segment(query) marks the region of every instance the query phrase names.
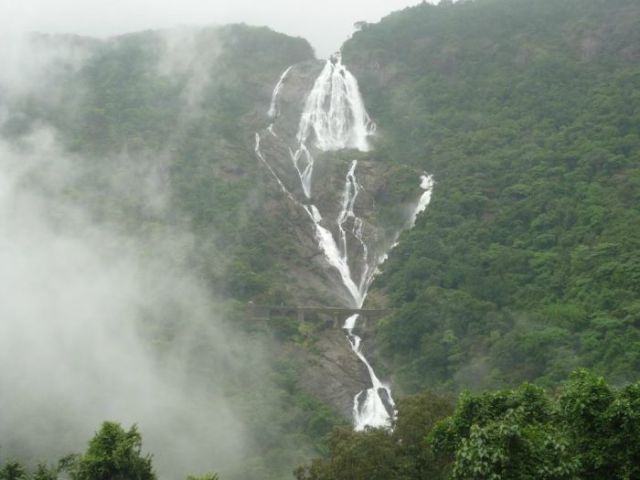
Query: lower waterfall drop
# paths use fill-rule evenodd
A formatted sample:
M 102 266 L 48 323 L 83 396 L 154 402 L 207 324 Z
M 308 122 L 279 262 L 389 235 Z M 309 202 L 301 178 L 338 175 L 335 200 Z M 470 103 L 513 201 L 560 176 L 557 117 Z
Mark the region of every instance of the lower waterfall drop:
M 381 382 L 361 350 L 362 339 L 353 332 L 360 315 L 356 314 L 347 318 L 343 326 L 347 333 L 347 337 L 354 352 L 366 367 L 371 381 L 371 387 L 358 393 L 354 398 L 353 407 L 353 418 L 355 431 L 359 431 L 368 426 L 375 427 L 390 427 L 396 412 L 395 405 L 389 386 Z M 420 185 L 423 192 L 410 217 L 409 228 L 414 227 L 417 216 L 430 204 L 432 189 L 434 183 L 432 177 L 422 174 Z M 397 245 L 397 240 L 390 247 L 380 258 L 378 262 L 372 268 L 361 291 L 361 307 L 366 297 L 369 285 L 378 271 L 377 268 L 387 259 L 389 251 Z M 354 167 L 350 172 L 355 180 Z M 366 244 L 363 244 L 366 252 Z
M 392 415 L 395 415 L 395 404 L 391 395 L 390 388 L 382 383 L 378 378 L 370 364 L 361 351 L 361 338 L 353 333 L 359 315 L 355 314 L 346 319 L 343 327 L 347 332 L 348 339 L 354 352 L 366 367 L 369 374 L 372 385 L 369 389 L 361 391 L 354 397 L 353 408 L 353 420 L 355 430 L 359 431 L 368 426 L 375 427 L 387 427 L 391 426 Z

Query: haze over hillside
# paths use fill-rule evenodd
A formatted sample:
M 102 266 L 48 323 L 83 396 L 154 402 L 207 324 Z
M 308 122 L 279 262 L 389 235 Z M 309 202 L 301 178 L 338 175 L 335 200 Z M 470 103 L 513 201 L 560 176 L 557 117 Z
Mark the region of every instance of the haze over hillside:
M 6 8 L 0 53 L 0 405 L 0 480 L 90 480 L 183 478 L 255 480 L 370 480 L 528 478 L 568 479 L 639 478 L 640 438 L 640 241 L 640 5 L 634 0 L 481 0 L 417 5 L 391 13 L 379 22 L 362 23 L 351 37 L 352 22 L 378 18 L 391 2 L 312 3 L 306 10 L 282 0 L 251 6 L 240 1 L 201 9 L 191 4 L 129 2 L 126 19 L 120 5 L 60 3 L 56 7 L 35 1 Z M 343 42 L 341 53 L 319 61 Z M 14 36 L 35 27 L 46 32 Z
M 347 2 L 334 0 L 320 2 L 309 0 L 270 0 L 257 3 L 249 0 L 203 2 L 196 0 L 175 1 L 171 0 L 150 1 L 146 0 L 115 1 L 97 0 L 86 2 L 75 0 L 28 0 L 20 2 L 4 2 L 0 7 L 0 20 L 3 32 L 20 31 L 36 31 L 48 33 L 76 34 L 102 37 L 150 29 L 173 28 L 180 26 L 222 25 L 232 23 L 245 23 L 253 25 L 264 25 L 287 34 L 308 39 L 314 47 L 318 56 L 325 58 L 339 49 L 341 44 L 352 34 L 354 23 L 360 21 L 375 22 L 392 11 L 416 4 L 420 0 L 351 0 Z

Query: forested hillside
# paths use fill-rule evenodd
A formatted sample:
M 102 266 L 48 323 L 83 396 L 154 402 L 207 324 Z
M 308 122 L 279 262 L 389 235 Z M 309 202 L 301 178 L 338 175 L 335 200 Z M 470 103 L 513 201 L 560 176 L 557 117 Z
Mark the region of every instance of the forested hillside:
M 29 317 L 38 327 L 34 330 L 12 309 L 2 334 L 23 333 L 30 346 L 46 338 L 32 357 L 41 361 L 52 350 L 58 370 L 70 364 L 62 403 L 57 403 L 59 382 L 33 381 L 22 352 L 0 351 L 0 360 L 22 365 L 15 372 L 20 384 L 31 390 L 21 403 L 20 391 L 0 399 L 9 410 L 0 415 L 0 463 L 17 458 L 28 466 L 72 452 L 97 424 L 88 418 L 96 412 L 101 420 L 121 421 L 138 408 L 138 403 L 108 413 L 120 399 L 130 399 L 151 384 L 143 367 L 130 365 L 114 377 L 107 393 L 99 393 L 109 382 L 101 378 L 101 364 L 115 373 L 123 359 L 112 351 L 120 345 L 142 363 L 157 366 L 168 391 L 154 388 L 135 417 L 156 455 L 155 465 L 161 477 L 172 478 L 211 468 L 231 479 L 274 479 L 289 476 L 294 465 L 324 449 L 323 437 L 334 426 L 348 421 L 300 386 L 302 362 L 282 347 L 287 330 L 246 319 L 246 300 L 277 301 L 286 289 L 286 269 L 273 250 L 290 243 L 293 229 L 282 228 L 282 212 L 264 210 L 272 193 L 253 151 L 254 132 L 265 125 L 272 91 L 280 73 L 290 64 L 315 60 L 307 41 L 243 24 L 224 27 L 192 28 L 135 33 L 103 40 L 71 36 L 33 34 L 24 48 L 18 78 L 0 74 L 0 176 L 9 186 L 2 204 L 8 223 L 27 235 L 5 257 L 20 266 L 21 252 L 37 261 L 29 276 L 49 271 L 51 261 L 63 264 L 41 290 L 32 281 L 22 288 L 31 294 L 28 305 L 42 305 L 48 314 Z M 87 335 L 81 330 L 103 314 L 110 317 L 93 329 L 113 331 L 113 337 Z M 77 238 L 70 251 L 55 250 L 66 238 Z M 139 377 L 122 392 L 121 385 L 133 370 Z M 136 270 L 134 282 L 123 281 L 121 271 Z M 189 400 L 185 403 L 169 392 L 175 386 Z M 77 381 L 76 404 L 65 400 Z M 63 317 L 59 307 L 68 295 L 72 301 Z M 104 305 L 94 297 L 102 289 L 108 289 Z M 89 360 L 76 360 L 85 348 L 90 349 Z M 42 203 L 42 212 L 30 206 L 34 198 Z M 53 292 L 50 300 L 42 298 L 39 290 Z M 75 346 L 68 354 L 61 354 L 67 344 Z M 40 253 L 50 243 L 54 253 Z M 73 290 L 78 275 L 83 288 Z M 60 325 L 54 336 L 46 332 Z M 4 378 L 12 386 L 13 374 Z
M 640 229 L 640 4 L 629 0 L 537 0 L 481 0 L 435 5 L 424 4 L 392 14 L 376 25 L 365 25 L 344 47 L 345 60 L 359 77 L 365 100 L 380 127 L 376 147 L 387 162 L 415 165 L 435 176 L 434 200 L 413 230 L 405 234 L 383 269 L 371 295 L 400 310 L 380 324 L 377 338 L 381 359 L 388 359 L 388 370 L 403 391 L 412 392 L 425 387 L 452 390 L 510 385 L 526 379 L 552 386 L 577 366 L 589 366 L 618 383 L 638 378 L 640 370 Z
M 640 474 L 637 438 L 640 434 L 640 382 L 618 389 L 612 388 L 604 380 L 584 370 L 573 373 L 555 396 L 532 384 L 524 384 L 515 389 L 461 395 L 454 410 L 450 399 L 427 392 L 407 397 L 400 402 L 394 430 L 371 429 L 362 433 L 337 428 L 330 439 L 330 454 L 296 470 L 297 480 L 445 480 L 527 479 L 564 480 L 636 479 Z
M 271 255 L 258 254 L 253 247 L 260 237 L 284 235 L 256 211 L 264 199 L 265 186 L 260 184 L 252 146 L 253 132 L 264 123 L 272 88 L 282 70 L 293 63 L 314 59 L 313 52 L 308 42 L 261 28 L 237 24 L 223 27 L 140 32 L 101 41 L 79 37 L 35 35 L 29 47 L 30 56 L 52 57 L 37 79 L 39 84 L 25 95 L 16 97 L 7 92 L 4 104 L 10 104 L 2 131 L 9 138 L 19 138 L 42 126 L 54 127 L 57 139 L 75 158 L 74 169 L 81 173 L 70 194 L 90 208 L 98 221 L 116 221 L 145 236 L 164 225 L 182 222 L 199 237 L 192 262 L 217 294 L 244 299 L 260 294 L 266 297 L 277 296 L 278 282 L 269 281 L 280 276 L 280 286 L 285 278 Z M 148 181 L 165 185 L 170 196 L 161 215 L 156 215 L 136 193 L 146 185 L 122 185 L 123 195 L 112 195 L 113 176 L 121 172 L 123 182 L 143 173 Z

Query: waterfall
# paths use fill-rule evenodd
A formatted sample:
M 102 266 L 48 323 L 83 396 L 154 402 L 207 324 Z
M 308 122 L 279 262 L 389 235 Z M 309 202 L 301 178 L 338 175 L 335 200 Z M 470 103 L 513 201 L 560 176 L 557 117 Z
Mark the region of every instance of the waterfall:
M 375 126 L 367 113 L 355 78 L 342 63 L 340 54 L 336 54 L 327 61 L 305 100 L 295 140 L 295 149 L 289 146 L 289 154 L 306 200 L 300 201 L 287 189 L 260 149 L 260 135 L 256 133 L 255 154 L 275 178 L 280 188 L 297 205 L 305 211 L 313 225 L 315 238 L 326 262 L 338 272 L 343 287 L 348 293 L 353 307 L 360 308 L 364 304 L 370 284 L 380 265 L 387 257 L 388 251 L 396 245 L 400 232 L 397 233 L 389 249 L 377 258 L 373 258 L 365 234 L 365 221 L 356 213 L 356 201 L 363 188 L 357 178 L 358 160 L 352 160 L 345 175 L 343 191 L 339 199 L 340 212 L 332 225 L 337 232 L 337 239 L 332 233 L 317 206 L 311 202 L 314 165 L 313 151 L 329 152 L 347 149 L 366 151 L 370 150 L 369 137 L 375 133 Z M 395 405 L 389 387 L 381 382 L 361 349 L 362 339 L 354 333 L 359 318 L 357 314 L 347 318 L 343 324 L 351 349 L 367 369 L 372 387 L 356 394 L 353 403 L 353 421 L 356 430 L 363 430 L 366 426 L 389 427 L 395 412 Z M 420 186 L 423 191 L 407 223 L 406 228 L 413 227 L 418 215 L 425 210 L 430 201 L 433 184 L 432 178 L 425 173 L 420 178 Z M 274 89 L 268 114 L 274 120 L 279 114 L 278 96 L 293 67 L 288 67 L 281 75 Z M 272 122 L 266 130 L 277 138 Z
M 273 119 L 277 118 L 280 113 L 279 106 L 277 100 L 285 80 L 293 66 L 289 66 L 281 75 L 273 91 L 271 99 L 270 106 L 268 112 L 268 116 Z
M 311 198 L 311 178 L 313 173 L 314 159 L 310 151 L 310 145 L 322 151 L 333 151 L 350 148 L 365 151 L 369 150 L 368 137 L 375 132 L 375 125 L 368 116 L 360 93 L 357 81 L 341 62 L 341 55 L 338 53 L 328 60 L 313 86 L 305 102 L 296 137 L 298 144 L 296 152 L 291 151 L 291 157 L 301 180 L 303 190 L 307 198 Z
M 409 228 L 414 227 L 418 216 L 421 213 L 426 209 L 429 204 L 431 200 L 432 191 L 434 184 L 433 177 L 425 173 L 420 177 L 421 181 L 420 186 L 423 190 L 423 193 L 419 199 L 418 203 L 415 208 L 410 218 Z
M 268 162 L 262 153 L 261 148 L 261 137 L 259 133 L 255 133 L 255 142 L 254 151 L 259 160 L 263 163 L 275 179 L 282 192 L 286 194 L 290 200 L 291 200 L 295 203 L 299 203 L 291 193 L 286 187 L 279 176 Z
M 312 136 L 314 141 L 314 146 L 323 151 L 333 151 L 348 148 L 369 151 L 368 137 L 375 132 L 375 125 L 370 119 L 366 111 L 359 89 L 357 81 L 342 63 L 341 56 L 338 52 L 326 63 L 306 100 L 298 129 L 297 139 L 300 144 L 307 144 Z
M 391 395 L 390 388 L 382 383 L 378 378 L 370 364 L 361 351 L 361 338 L 353 333 L 357 320 L 359 315 L 355 314 L 346 319 L 343 328 L 347 331 L 347 335 L 352 349 L 357 356 L 366 367 L 372 384 L 371 388 L 360 392 L 354 397 L 353 406 L 353 416 L 354 426 L 356 430 L 363 430 L 366 426 L 377 427 L 386 427 L 390 426 L 391 418 L 390 412 L 395 415 L 395 404 Z
M 347 222 L 352 219 L 352 227 L 350 232 L 357 241 L 362 251 L 361 257 L 362 265 L 362 271 L 358 285 L 359 292 L 364 292 L 368 286 L 370 266 L 369 249 L 364 239 L 364 221 L 354 213 L 354 208 L 355 202 L 362 187 L 358 182 L 355 173 L 357 165 L 357 160 L 353 160 L 345 179 L 345 184 L 342 196 L 341 210 L 336 221 L 338 228 L 341 249 L 343 258 L 348 259 L 348 238 Z
M 280 116 L 280 110 L 278 100 L 278 96 L 284 84 L 286 78 L 293 67 L 293 65 L 287 68 L 281 75 L 272 93 L 269 109 L 267 114 L 272 120 L 272 121 L 267 128 L 267 130 L 273 137 L 278 137 L 274 130 L 274 125 L 273 120 Z

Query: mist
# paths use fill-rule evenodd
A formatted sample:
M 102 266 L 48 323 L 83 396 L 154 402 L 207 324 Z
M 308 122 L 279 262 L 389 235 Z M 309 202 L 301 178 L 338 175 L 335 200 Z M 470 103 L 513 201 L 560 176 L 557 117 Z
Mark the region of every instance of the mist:
M 117 1 L 95 0 L 88 2 L 80 0 L 26 0 L 22 2 L 8 2 L 0 8 L 0 17 L 11 23 L 6 25 L 6 29 L 78 34 L 101 37 L 147 29 L 168 28 L 183 25 L 204 25 L 242 22 L 254 25 L 266 25 L 277 31 L 308 39 L 316 50 L 317 55 L 324 58 L 337 50 L 353 31 L 353 23 L 360 21 L 374 22 L 393 11 L 417 4 L 419 0 L 353 0 L 347 1 L 331 0 L 320 2 L 309 0 L 270 0 L 259 2 L 247 0 L 204 2 L 197 0 L 163 0 L 157 1 L 145 0 Z
M 24 185 L 26 177 L 46 161 L 48 185 L 59 186 L 71 175 L 50 131 L 42 130 L 32 135 L 19 150 L 0 142 L 0 258 L 0 289 L 3 299 L 0 303 L 0 412 L 3 454 L 27 451 L 36 460 L 81 450 L 103 420 L 111 419 L 128 424 L 139 423 L 147 448 L 156 455 L 158 471 L 174 475 L 199 468 L 210 469 L 242 455 L 243 428 L 222 395 L 205 385 L 194 384 L 190 374 L 188 353 L 195 339 L 207 339 L 221 369 L 210 371 L 214 384 L 217 376 L 228 375 L 234 354 L 233 335 L 223 327 L 213 305 L 200 285 L 181 269 L 174 252 L 190 240 L 184 233 L 174 232 L 173 236 L 143 244 L 90 223 L 81 209 L 54 201 Z M 160 357 L 141 336 L 163 342 L 162 336 L 155 334 L 160 322 L 176 322 L 167 312 L 189 322 L 179 326 L 178 337 L 164 347 L 173 351 Z
M 217 66 L 223 47 L 215 28 L 172 27 L 188 24 L 207 25 L 234 22 L 266 24 L 276 30 L 310 39 L 320 56 L 334 52 L 349 35 L 354 21 L 374 19 L 406 4 L 391 1 L 311 4 L 280 0 L 257 5 L 242 1 L 204 6 L 195 2 L 87 2 L 33 0 L 0 5 L 0 228 L 0 462 L 14 457 L 28 463 L 51 462 L 70 453 L 80 453 L 104 420 L 120 422 L 126 428 L 137 423 L 159 478 L 184 478 L 187 474 L 217 471 L 224 478 L 264 478 L 264 461 L 289 472 L 310 448 L 307 438 L 290 424 L 303 421 L 291 401 L 289 365 L 278 381 L 277 359 L 265 335 L 259 337 L 233 324 L 224 305 L 200 266 L 223 272 L 227 257 L 216 250 L 216 231 L 194 232 L 189 221 L 171 203 L 174 198 L 169 175 L 181 138 L 211 112 L 203 112 L 204 98 L 215 94 Z M 143 53 L 129 57 L 147 62 L 139 68 L 163 92 L 178 92 L 146 128 L 170 126 L 150 141 L 140 132 L 115 142 L 106 131 L 84 129 L 82 114 L 104 114 L 104 103 L 92 103 L 91 93 L 116 95 L 84 70 L 126 50 L 126 41 L 102 37 L 149 28 L 168 28 L 160 32 L 136 36 Z M 215 143 L 215 132 L 206 132 L 196 141 L 206 144 L 207 162 L 228 153 L 226 142 Z M 270 91 L 256 92 L 256 105 L 268 106 Z M 191 153 L 180 156 L 181 168 L 193 167 Z M 59 37 L 48 33 L 81 34 L 96 38 Z M 89 153 L 80 153 L 70 147 L 84 141 Z M 90 127 L 104 125 L 117 130 L 118 124 L 96 121 Z M 202 172 L 195 170 L 181 179 L 187 183 Z M 96 71 L 116 75 L 122 72 L 116 68 Z M 205 193 L 197 200 L 212 205 Z M 45 35 L 24 35 L 37 30 Z M 248 193 L 245 202 L 257 201 Z M 242 474 L 245 464 L 252 475 Z
M 171 190 L 166 173 L 170 152 L 123 150 L 102 161 L 110 168 L 104 188 L 108 196 L 140 209 L 157 226 L 140 234 L 121 221 L 118 210 L 109 218 L 96 218 L 95 211 L 74 193 L 84 181 L 82 166 L 89 161 L 67 150 L 54 127 L 40 121 L 11 140 L 0 137 L 0 382 L 0 459 L 21 458 L 30 462 L 53 461 L 66 454 L 84 451 L 89 440 L 105 419 L 120 422 L 126 428 L 137 423 L 143 436 L 144 450 L 154 456 L 153 464 L 161 478 L 183 478 L 190 473 L 235 471 L 248 454 L 254 439 L 233 397 L 250 386 L 269 389 L 265 373 L 271 359 L 256 340 L 230 326 L 210 289 L 187 262 L 196 242 L 186 222 L 167 219 Z M 0 49 L 0 57 L 7 67 L 0 76 L 0 133 L 19 116 L 11 107 L 25 98 L 52 103 L 61 102 L 53 76 L 61 63 L 67 73 L 79 68 L 91 55 L 91 47 L 24 42 L 18 53 L 10 48 Z M 186 54 L 193 43 L 187 34 L 174 32 L 164 39 L 166 48 L 157 66 L 157 75 L 189 74 L 193 59 Z M 184 95 L 185 115 L 192 113 L 191 103 L 206 83 L 199 73 L 187 84 Z M 271 408 L 265 399 L 264 410 Z

